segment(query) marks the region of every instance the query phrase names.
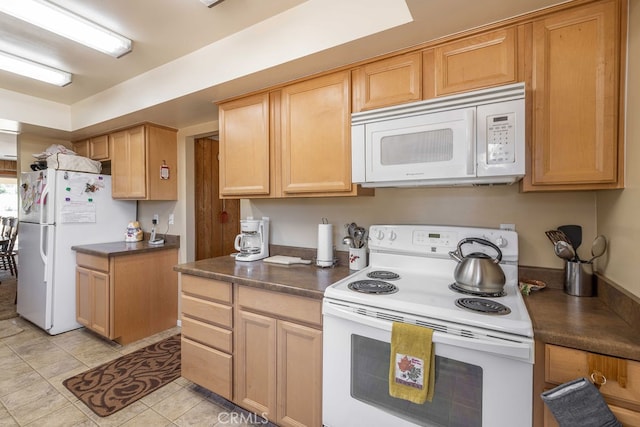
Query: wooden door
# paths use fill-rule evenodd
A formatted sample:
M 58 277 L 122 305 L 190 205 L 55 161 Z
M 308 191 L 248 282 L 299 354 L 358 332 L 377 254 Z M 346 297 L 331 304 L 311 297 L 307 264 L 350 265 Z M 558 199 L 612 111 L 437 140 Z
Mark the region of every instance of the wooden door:
M 195 169 L 194 173 L 195 225 L 195 260 L 227 255 L 235 251 L 233 245 L 235 237 L 239 232 L 240 203 L 238 199 L 219 199 L 219 164 L 218 160 L 219 148 L 218 140 L 210 137 L 195 139 L 194 156 Z
M 282 173 L 282 190 L 285 195 L 292 195 L 310 193 L 350 192 L 352 188 L 351 179 L 351 154 L 350 75 L 349 71 L 343 71 L 300 82 L 283 88 L 281 97 L 282 125 L 281 137 Z
M 277 380 L 278 426 L 296 427 L 302 425 L 310 427 L 322 427 L 322 331 L 294 323 L 278 320 L 277 325 L 278 334 L 277 339 Z
M 272 192 L 271 173 L 271 160 L 269 94 L 264 93 L 225 103 L 219 106 L 220 143 L 220 191 L 222 196 L 267 196 Z
M 237 309 L 235 328 L 235 344 L 236 351 L 234 359 L 235 365 L 234 373 L 235 393 L 235 400 L 240 406 L 267 417 L 275 422 L 276 411 L 276 319 Z
M 423 77 L 424 95 L 425 99 L 482 88 L 517 82 L 517 39 L 515 26 L 468 37 L 424 51 L 423 65 L 424 69 Z
M 525 190 L 557 190 L 615 188 L 622 183 L 622 162 L 619 163 L 618 118 L 620 43 L 619 36 L 620 32 L 618 3 L 613 1 L 592 4 L 556 13 L 533 23 L 532 82 L 533 108 L 531 162 L 530 174 L 524 181 Z

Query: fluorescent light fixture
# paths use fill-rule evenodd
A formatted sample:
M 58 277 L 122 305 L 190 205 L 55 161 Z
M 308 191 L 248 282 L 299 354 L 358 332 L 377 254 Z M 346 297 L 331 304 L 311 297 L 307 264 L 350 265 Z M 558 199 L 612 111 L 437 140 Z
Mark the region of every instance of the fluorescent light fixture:
M 13 120 L 5 119 L 0 118 L 0 133 L 3 133 L 16 135 L 20 133 L 21 129 L 21 124 L 18 122 Z
M 131 51 L 132 47 L 132 41 L 58 6 L 43 0 L 26 0 L 6 1 L 2 0 L 0 4 L 0 12 L 5 13 L 79 43 L 117 58 Z
M 72 79 L 72 74 L 68 72 L 60 70 L 16 56 L 0 51 L 0 69 L 10 72 L 59 86 L 65 86 L 71 83 Z
M 223 1 L 224 0 L 199 0 L 208 7 L 210 8 Z

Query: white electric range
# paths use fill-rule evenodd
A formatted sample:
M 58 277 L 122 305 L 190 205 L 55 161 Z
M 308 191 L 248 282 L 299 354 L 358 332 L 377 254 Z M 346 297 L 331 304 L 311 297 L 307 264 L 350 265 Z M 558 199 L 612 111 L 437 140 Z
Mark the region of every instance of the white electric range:
M 429 225 L 372 225 L 369 231 L 369 266 L 328 287 L 323 302 L 324 334 L 323 424 L 329 427 L 360 425 L 375 425 L 524 426 L 531 424 L 533 356 L 534 350 L 532 325 L 518 286 L 518 234 L 514 231 L 496 229 Z M 432 328 L 436 360 L 436 393 L 433 401 L 419 406 L 388 396 L 388 376 L 391 327 L 394 322 L 404 322 Z M 502 253 L 501 267 L 507 280 L 500 294 L 462 294 L 452 289 L 457 262 L 449 256 L 461 240 L 469 237 L 482 238 L 495 244 Z M 462 253 L 482 252 L 495 258 L 496 252 L 490 247 L 474 243 L 462 245 Z

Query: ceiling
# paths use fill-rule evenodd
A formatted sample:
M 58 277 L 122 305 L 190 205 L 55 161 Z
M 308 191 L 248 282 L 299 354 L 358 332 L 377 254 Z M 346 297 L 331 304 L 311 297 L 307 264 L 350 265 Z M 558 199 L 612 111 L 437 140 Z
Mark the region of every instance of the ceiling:
M 123 83 L 138 78 L 155 69 L 205 47 L 214 45 L 255 25 L 313 0 L 226 0 L 209 9 L 198 0 L 50 0 L 55 3 L 133 40 L 133 51 L 118 60 L 24 23 L 14 18 L 0 14 L 0 49 L 74 73 L 72 84 L 61 88 L 0 71 L 0 88 L 14 92 L 72 106 L 82 105 L 85 100 L 98 96 Z M 28 123 L 24 130 L 49 136 L 76 139 L 139 121 L 151 121 L 178 128 L 216 119 L 217 111 L 213 102 L 313 73 L 329 69 L 551 5 L 561 1 L 555 0 L 521 0 L 514 2 L 499 0 L 405 0 L 414 21 L 367 35 L 357 35 L 351 40 L 325 49 L 312 51 L 295 59 L 216 83 L 212 86 L 177 96 L 117 117 L 111 117 L 81 128 L 61 131 Z M 341 0 L 361 4 L 363 8 L 371 5 L 398 4 L 398 0 Z M 211 67 L 225 67 L 228 58 L 219 57 Z M 189 72 L 183 72 L 179 78 L 189 80 Z M 280 31 L 287 32 L 286 25 L 278 27 Z M 289 34 L 293 41 L 297 34 Z M 315 16 L 306 16 L 310 22 Z

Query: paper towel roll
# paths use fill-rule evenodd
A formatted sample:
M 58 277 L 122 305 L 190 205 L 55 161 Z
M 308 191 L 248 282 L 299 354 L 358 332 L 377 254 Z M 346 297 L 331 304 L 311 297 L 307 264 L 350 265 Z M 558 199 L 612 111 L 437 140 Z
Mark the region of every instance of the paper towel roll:
M 316 261 L 316 265 L 325 267 L 333 265 L 333 229 L 332 224 L 323 223 L 318 225 L 318 241 Z

